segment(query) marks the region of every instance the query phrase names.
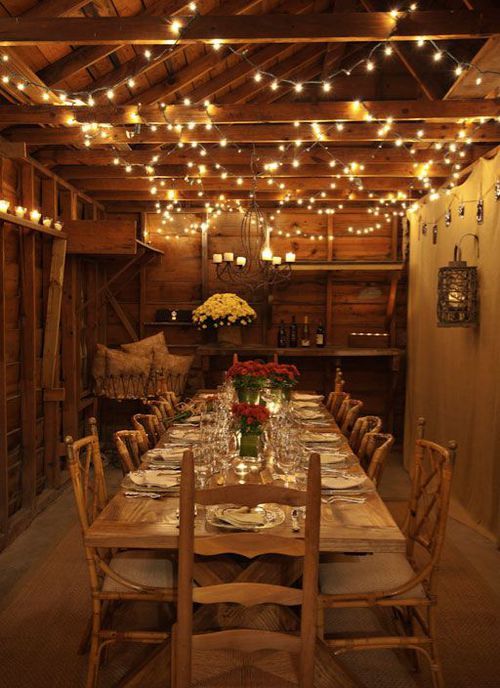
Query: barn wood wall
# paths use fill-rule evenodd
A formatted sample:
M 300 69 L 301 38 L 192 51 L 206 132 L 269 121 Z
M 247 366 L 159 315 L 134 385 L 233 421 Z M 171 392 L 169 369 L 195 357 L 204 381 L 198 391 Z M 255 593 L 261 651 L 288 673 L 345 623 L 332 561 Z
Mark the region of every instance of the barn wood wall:
M 250 301 L 258 313 L 258 321 L 244 333 L 246 343 L 275 344 L 280 320 L 290 323 L 293 314 L 300 325 L 306 313 L 313 328 L 320 322 L 329 324 L 328 343 L 347 347 L 349 332 L 366 330 L 383 332 L 390 281 L 388 273 L 341 272 L 328 276 L 327 271 L 294 272 L 291 284 L 274 292 L 272 309 L 268 309 L 267 300 L 261 296 L 259 300 L 243 290 L 237 292 Z M 154 322 L 156 311 L 161 308 L 194 308 L 203 300 L 201 234 L 185 235 L 183 229 L 193 222 L 200 222 L 200 216 L 185 214 L 175 217 L 175 222 L 162 227 L 159 215 L 116 214 L 112 217 L 133 218 L 146 226 L 152 245 L 164 251 L 164 256 L 147 266 L 135 280 L 120 286 L 119 302 L 142 337 L 160 330 L 160 326 L 145 324 Z M 314 213 L 283 212 L 274 221 L 273 250 L 282 256 L 293 248 L 298 260 L 394 260 L 400 253 L 400 231 L 394 231 L 393 222 L 382 222 L 382 228 L 362 237 L 354 236 L 347 230 L 350 226 L 361 228 L 373 223 L 373 217 L 364 210 L 327 216 Z M 342 363 L 348 387 L 353 396 L 363 399 L 367 413 L 384 414 L 391 381 L 389 359 L 346 359 Z M 241 215 L 226 213 L 219 217 L 209 231 L 207 253 L 209 260 L 206 292 L 231 291 L 231 287 L 217 280 L 214 267 L 210 261 L 212 253 L 237 252 Z M 191 326 L 168 326 L 163 328 L 169 346 L 177 353 L 193 352 L 193 345 L 203 343 L 203 336 Z M 406 290 L 404 276 L 400 282 L 396 310 L 396 333 L 394 345 L 404 348 L 406 334 Z M 324 387 L 325 365 L 311 358 L 301 362 L 303 387 Z M 129 337 L 116 314 L 108 307 L 106 322 L 107 343 L 112 346 L 128 341 Z M 398 433 L 402 423 L 403 397 L 400 389 L 395 406 L 395 426 Z M 277 236 L 277 231 L 294 232 L 297 226 L 315 238 Z M 221 372 L 227 364 L 227 358 L 211 360 L 211 366 Z M 182 236 L 178 239 L 174 238 L 177 231 Z
M 1 342 L 0 349 L 0 419 L 0 550 L 29 524 L 36 513 L 55 496 L 67 479 L 62 440 L 65 433 L 77 435 L 83 431 L 85 418 L 94 404 L 86 369 L 86 351 L 92 351 L 99 336 L 89 318 L 89 308 L 76 316 L 75 308 L 83 291 L 89 293 L 98 272 L 97 266 L 79 257 L 67 257 L 64 289 L 60 344 L 61 351 L 57 363 L 57 383 L 66 389 L 66 402 L 55 404 L 54 413 L 49 417 L 41 386 L 42 352 L 49 283 L 52 238 L 36 232 L 25 231 L 6 223 L 0 237 Z M 50 217 L 93 217 L 96 210 L 75 193 L 60 185 L 48 174 L 44 174 L 27 162 L 0 157 L 0 196 L 10 201 L 12 207 L 20 203 L 29 209 L 36 207 Z

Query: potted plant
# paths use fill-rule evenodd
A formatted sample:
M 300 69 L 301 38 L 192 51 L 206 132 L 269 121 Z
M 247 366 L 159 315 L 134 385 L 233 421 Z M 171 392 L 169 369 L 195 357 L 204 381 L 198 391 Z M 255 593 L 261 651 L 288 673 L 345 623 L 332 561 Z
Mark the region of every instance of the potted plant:
M 267 364 L 257 361 L 247 361 L 233 364 L 226 373 L 227 377 L 231 380 L 236 391 L 240 402 L 246 402 L 255 404 L 259 402 L 261 390 L 268 384 L 268 379 Z
M 200 330 L 216 329 L 219 344 L 236 346 L 242 343 L 241 327 L 250 325 L 257 317 L 255 310 L 243 299 L 233 293 L 216 293 L 210 297 L 193 312 L 192 317 L 194 323 Z
M 236 403 L 232 407 L 232 412 L 238 422 L 241 435 L 240 446 L 240 456 L 245 457 L 258 457 L 259 451 L 259 443 L 260 437 L 263 431 L 263 426 L 269 419 L 269 412 L 265 407 L 258 404 Z

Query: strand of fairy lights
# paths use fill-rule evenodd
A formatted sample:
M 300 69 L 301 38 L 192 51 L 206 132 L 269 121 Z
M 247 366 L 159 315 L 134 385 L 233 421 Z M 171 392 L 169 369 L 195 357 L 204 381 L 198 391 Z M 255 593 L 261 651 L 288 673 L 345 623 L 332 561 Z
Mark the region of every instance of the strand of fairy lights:
M 393 29 L 385 41 L 380 41 L 373 46 L 367 56 L 359 59 L 348 68 L 344 67 L 337 69 L 322 79 L 295 80 L 276 76 L 273 72 L 261 68 L 247 53 L 215 39 L 211 43 L 213 49 L 217 51 L 224 46 L 230 54 L 246 62 L 255 70 L 253 77 L 255 81 L 260 82 L 268 78 L 270 90 L 276 91 L 283 86 L 291 86 L 296 93 L 302 93 L 308 86 L 321 86 L 324 93 L 331 93 L 334 88 L 332 81 L 339 76 L 350 76 L 355 69 L 362 66 L 370 73 L 376 69 L 375 57 L 382 50 L 385 57 L 390 57 L 394 51 L 390 41 L 391 35 L 397 30 L 398 22 L 417 9 L 417 3 L 412 3 L 407 9 L 393 9 L 388 13 L 394 21 Z M 139 66 L 136 73 L 117 82 L 111 88 L 109 86 L 77 91 L 70 93 L 63 89 L 46 87 L 37 82 L 27 79 L 24 75 L 13 70 L 8 74 L 3 74 L 0 80 L 5 84 L 15 82 L 18 89 L 22 91 L 29 87 L 41 91 L 43 100 L 49 101 L 52 93 L 57 96 L 59 103 L 66 104 L 94 106 L 96 98 L 103 93 L 111 102 L 115 96 L 115 90 L 122 86 L 134 87 L 138 76 L 142 73 Z M 499 71 L 482 68 L 472 62 L 459 59 L 448 48 L 441 48 L 435 40 L 420 36 L 414 41 L 419 48 L 429 45 L 432 49 L 432 62 L 436 64 L 448 59 L 453 63 L 455 76 L 460 76 L 471 70 L 477 75 L 474 83 L 478 86 L 482 83 L 484 75 L 500 75 Z M 166 55 L 178 46 L 184 32 L 199 15 L 196 3 L 191 1 L 189 8 L 193 14 L 187 17 L 174 17 L 164 18 L 177 40 L 155 56 L 149 48 L 144 51 L 145 59 L 160 63 Z M 5 53 L 0 57 L 4 65 L 9 62 L 9 55 Z
M 324 84 L 326 92 L 331 90 L 331 79 L 341 74 L 350 75 L 352 71 L 360 66 L 365 65 L 368 72 L 373 70 L 375 67 L 374 57 L 379 49 L 384 48 L 384 55 L 389 56 L 393 51 L 390 40 L 378 43 L 372 48 L 366 58 L 361 58 L 348 69 L 344 68 L 338 70 L 327 78 Z M 446 56 L 453 60 L 456 65 L 455 74 L 459 75 L 469 68 L 473 68 L 482 74 L 486 73 L 470 63 L 465 63 L 459 60 L 448 50 L 443 51 L 439 49 L 435 41 L 429 40 L 422 37 L 417 40 L 417 44 L 420 48 L 427 42 L 432 46 L 435 52 L 433 58 L 435 62 L 441 61 L 442 57 Z M 95 123 L 85 123 L 81 126 L 85 136 L 85 145 L 89 147 L 96 138 L 100 143 L 107 138 L 110 125 L 106 124 L 99 124 Z M 105 89 L 96 89 L 92 91 L 75 93 L 70 99 L 67 93 L 57 89 L 53 89 L 52 92 L 59 93 L 61 102 L 69 103 L 72 99 L 74 105 L 85 105 L 84 101 L 77 97 L 83 94 L 88 94 L 87 105 L 91 106 L 95 104 L 93 96 Z M 258 81 L 265 77 L 272 78 L 271 89 L 276 90 L 278 81 L 274 75 L 270 72 L 260 70 L 256 64 L 245 54 L 233 49 L 231 46 L 227 46 L 231 52 L 250 63 L 257 71 L 253 77 Z M 177 41 L 166 50 L 172 50 L 181 38 L 182 31 L 185 27 L 180 20 L 174 19 L 170 21 L 173 32 L 178 35 Z M 294 85 L 296 91 L 301 92 L 306 85 L 311 85 L 323 83 L 315 80 L 310 80 L 302 82 L 296 82 L 286 79 L 282 79 L 281 83 L 290 85 Z M 321 142 L 316 141 L 311 145 L 296 154 L 292 163 L 295 166 L 299 166 L 302 152 L 309 152 L 316 145 L 320 145 L 330 155 L 329 151 Z M 227 136 L 216 124 L 210 124 L 216 129 L 221 136 L 220 145 L 232 145 L 239 153 L 242 149 L 235 143 L 228 141 Z M 221 174 L 222 178 L 234 178 L 237 184 L 241 185 L 242 181 L 241 177 L 233 175 L 222 165 L 215 163 L 222 170 Z M 151 188 L 154 196 L 157 191 L 157 183 L 162 187 L 166 186 L 164 180 L 158 182 L 154 176 L 154 167 L 151 175 L 147 174 L 151 179 L 152 184 Z M 390 13 L 393 18 L 397 19 L 416 9 L 416 5 L 413 5 L 405 12 L 395 10 Z M 308 208 L 311 209 L 311 206 L 317 199 L 325 196 L 324 192 L 318 192 L 309 196 L 309 203 Z M 359 189 L 363 184 L 361 180 L 356 179 L 354 175 L 349 174 L 350 181 L 354 183 Z M 403 138 L 398 136 L 395 141 L 395 145 L 408 148 Z M 23 82 L 18 84 L 20 91 L 24 89 L 26 83 L 38 87 L 40 85 L 29 82 Z M 386 120 L 376 120 L 385 127 L 388 127 L 390 118 Z M 180 141 L 171 149 L 175 150 L 184 146 L 184 141 Z M 131 171 L 133 167 L 129 163 L 124 163 L 126 173 Z M 107 89 L 107 97 L 112 100 L 114 96 L 113 90 Z M 346 168 L 346 164 L 344 161 L 336 160 L 331 160 L 334 162 Z M 208 154 L 208 150 L 205 146 L 201 146 L 201 154 Z M 217 50 L 220 46 L 215 40 L 212 47 Z M 343 125 L 340 121 L 334 125 L 340 130 Z M 394 198 L 389 197 L 381 202 L 393 202 Z M 182 134 L 183 126 L 178 124 L 174 126 L 180 128 L 178 133 Z M 191 105 L 189 98 L 185 98 L 183 102 L 187 105 Z M 318 213 L 327 212 L 331 209 L 318 209 Z M 156 130 L 159 125 L 149 125 L 152 130 Z M 197 8 L 193 2 L 190 7 L 194 12 Z M 4 55 L 2 59 L 4 62 L 8 61 L 8 56 Z M 303 199 L 299 198 L 297 200 L 299 205 L 303 204 Z M 146 50 L 146 57 L 151 57 L 151 52 Z M 479 76 L 475 83 L 479 85 L 481 81 Z M 320 126 L 316 123 L 312 123 L 312 128 Z M 197 16 L 196 14 L 189 20 L 188 24 Z M 129 87 L 133 85 L 130 78 L 128 82 Z M 153 167 L 150 165 L 144 165 L 145 169 Z M 48 95 L 50 89 L 45 89 L 45 93 Z M 373 121 L 374 118 L 370 116 L 368 121 Z M 264 177 L 264 171 L 258 174 Z M 395 23 L 393 31 L 396 29 L 397 23 Z M 204 105 L 210 105 L 205 100 Z M 291 146 L 286 146 L 287 152 Z M 285 185 L 281 183 L 282 190 Z M 338 179 L 342 175 L 336 175 Z M 354 161 L 347 165 L 352 165 Z M 175 210 L 179 211 L 178 206 Z M 196 178 L 199 184 L 200 180 Z M 204 195 L 201 192 L 200 197 Z M 119 158 L 117 163 L 120 164 Z M 5 84 L 5 76 L 3 80 Z M 283 200 L 283 204 L 287 202 Z

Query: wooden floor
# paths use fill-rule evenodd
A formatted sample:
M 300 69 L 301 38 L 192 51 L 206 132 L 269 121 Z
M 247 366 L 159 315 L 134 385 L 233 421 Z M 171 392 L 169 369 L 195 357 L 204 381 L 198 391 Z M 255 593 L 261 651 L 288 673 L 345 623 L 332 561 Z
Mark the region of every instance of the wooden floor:
M 84 688 L 86 658 L 75 653 L 89 607 L 86 571 L 70 493 L 41 515 L 38 520 L 12 547 L 0 556 L 0 688 Z M 498 688 L 500 628 L 500 591 L 492 588 L 500 566 L 500 554 L 488 543 L 471 531 L 451 521 L 450 532 L 443 559 L 443 578 L 439 635 L 447 688 Z M 293 684 L 293 664 L 287 656 L 264 652 L 247 658 L 228 653 L 200 653 L 195 659 L 195 687 L 200 688 L 291 688 Z M 367 688 L 415 688 L 419 684 L 409 672 L 405 659 L 391 652 L 367 652 L 343 656 L 345 665 Z M 100 688 L 113 688 L 128 669 L 141 659 L 140 650 L 129 646 L 112 651 L 108 664 L 103 668 Z M 387 493 L 401 494 L 401 482 L 388 472 L 384 477 Z M 340 631 L 348 630 L 352 616 L 336 612 L 335 623 Z M 167 688 L 160 675 L 152 675 L 141 683 L 149 688 Z M 364 612 L 353 621 L 367 630 L 374 621 L 369 613 Z M 138 608 L 136 622 L 144 620 L 146 611 Z M 400 503 L 393 505 L 396 513 L 402 514 Z M 461 549 L 462 541 L 467 541 L 467 551 Z M 326 685 L 335 687 L 335 676 Z M 484 573 L 474 567 L 480 562 Z M 421 685 L 431 685 L 424 680 Z

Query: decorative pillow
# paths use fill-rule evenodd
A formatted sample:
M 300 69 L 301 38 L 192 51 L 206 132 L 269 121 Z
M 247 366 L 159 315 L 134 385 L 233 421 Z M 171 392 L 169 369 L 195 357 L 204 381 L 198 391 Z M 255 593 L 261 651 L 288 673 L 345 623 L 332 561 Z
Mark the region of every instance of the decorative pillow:
M 168 354 L 168 350 L 163 332 L 161 332 L 138 341 L 120 345 L 122 350 L 128 353 L 147 357 L 153 360 L 153 356 L 160 355 L 164 355 Z
M 194 355 L 184 355 L 165 354 L 154 356 L 152 371 L 159 373 L 162 378 L 164 378 L 166 390 L 174 391 L 178 396 L 183 394 L 190 369 L 194 360 Z
M 147 386 L 149 382 L 151 367 L 151 360 L 147 357 L 126 353 L 117 349 L 111 349 L 101 344 L 97 344 L 97 348 L 93 363 L 92 374 L 95 380 L 95 390 L 97 394 L 119 399 L 128 398 L 138 398 L 146 395 Z
M 147 357 L 129 354 L 117 349 L 111 349 L 101 344 L 97 344 L 97 348 L 93 363 L 92 372 L 94 378 L 103 377 L 107 375 L 149 375 L 151 367 L 151 360 Z

